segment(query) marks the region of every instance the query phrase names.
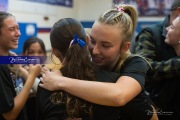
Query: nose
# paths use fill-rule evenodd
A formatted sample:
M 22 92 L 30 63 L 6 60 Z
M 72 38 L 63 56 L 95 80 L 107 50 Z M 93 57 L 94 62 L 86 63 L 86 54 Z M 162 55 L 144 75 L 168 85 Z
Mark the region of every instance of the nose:
M 20 31 L 21 30 L 17 29 L 15 34 L 18 38 L 21 34 Z
M 34 56 L 40 56 L 39 53 L 34 53 Z
M 167 33 L 170 27 L 169 25 L 167 28 L 166 26 L 166 28 Z
M 96 54 L 100 54 L 100 51 L 97 45 L 95 45 L 93 49 L 93 54 L 95 55 Z

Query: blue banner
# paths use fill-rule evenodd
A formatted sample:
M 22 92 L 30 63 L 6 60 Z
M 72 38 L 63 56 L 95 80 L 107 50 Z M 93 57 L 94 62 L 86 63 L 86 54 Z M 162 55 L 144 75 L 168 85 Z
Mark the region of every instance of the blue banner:
M 25 1 L 36 2 L 48 4 L 52 5 L 56 5 L 69 7 L 73 7 L 73 0 L 22 0 Z
M 0 56 L 0 64 L 44 64 L 46 59 L 46 57 L 38 56 Z
M 0 0 L 0 11 L 7 11 L 8 9 L 8 0 Z

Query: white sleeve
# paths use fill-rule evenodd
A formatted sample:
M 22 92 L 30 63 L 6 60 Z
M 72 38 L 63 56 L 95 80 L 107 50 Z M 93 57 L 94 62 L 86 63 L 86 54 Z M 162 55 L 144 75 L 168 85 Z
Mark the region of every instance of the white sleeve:
M 36 93 L 37 92 L 37 88 L 40 81 L 40 79 L 39 78 L 35 78 L 35 79 L 34 83 L 32 87 L 34 93 L 35 92 Z

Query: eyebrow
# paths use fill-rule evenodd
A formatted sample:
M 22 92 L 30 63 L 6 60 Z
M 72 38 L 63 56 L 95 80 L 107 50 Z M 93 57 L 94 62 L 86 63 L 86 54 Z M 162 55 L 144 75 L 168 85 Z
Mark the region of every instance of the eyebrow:
M 100 41 L 103 43 L 108 44 L 112 44 L 110 42 L 104 41 Z M 93 40 L 96 40 L 91 36 L 89 37 Z

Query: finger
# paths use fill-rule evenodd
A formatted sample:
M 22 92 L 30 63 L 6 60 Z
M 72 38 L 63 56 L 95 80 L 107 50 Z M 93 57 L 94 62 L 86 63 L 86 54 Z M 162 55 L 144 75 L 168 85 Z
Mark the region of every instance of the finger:
M 42 82 L 39 83 L 44 83 L 44 81 L 42 77 L 40 77 L 40 81 Z
M 44 72 L 42 75 L 42 78 L 44 78 L 46 74 Z
M 60 71 L 55 69 L 51 71 L 54 72 L 58 73 Z
M 39 86 L 43 88 L 44 88 L 44 85 L 41 83 L 39 83 Z

